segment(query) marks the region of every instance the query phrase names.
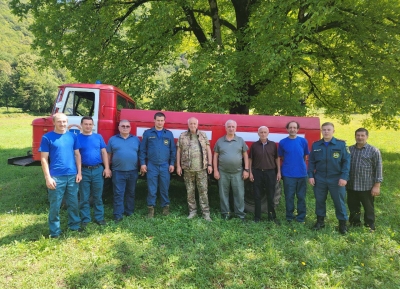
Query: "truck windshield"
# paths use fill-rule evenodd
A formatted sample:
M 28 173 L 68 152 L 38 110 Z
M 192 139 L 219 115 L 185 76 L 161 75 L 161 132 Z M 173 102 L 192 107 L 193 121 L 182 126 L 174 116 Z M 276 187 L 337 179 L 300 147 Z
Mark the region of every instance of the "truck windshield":
M 93 92 L 81 91 L 70 91 L 68 94 L 65 106 L 63 112 L 68 116 L 93 116 L 95 99 L 95 95 Z

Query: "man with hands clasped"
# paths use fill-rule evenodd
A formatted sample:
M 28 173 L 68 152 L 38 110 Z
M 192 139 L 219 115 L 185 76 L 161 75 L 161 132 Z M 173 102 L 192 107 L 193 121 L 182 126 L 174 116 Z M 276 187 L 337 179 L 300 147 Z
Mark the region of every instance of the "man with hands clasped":
M 229 120 L 225 123 L 226 135 L 218 139 L 215 145 L 214 150 L 213 164 L 214 168 L 214 176 L 217 181 L 218 179 L 221 213 L 221 214 L 224 219 L 229 220 L 231 217 L 229 202 L 229 194 L 230 188 L 232 186 L 234 202 L 234 213 L 243 221 L 245 220 L 244 205 L 244 180 L 249 177 L 249 164 L 247 152 L 248 148 L 244 140 L 235 134 L 237 126 L 237 123 L 233 120 Z
M 254 221 L 258 223 L 261 219 L 261 193 L 265 185 L 267 190 L 268 214 L 268 221 L 272 221 L 277 224 L 279 223 L 276 217 L 276 214 L 274 206 L 274 202 L 275 186 L 277 181 L 280 181 L 281 177 L 280 164 L 280 160 L 278 156 L 277 147 L 275 142 L 268 140 L 269 130 L 267 126 L 261 126 L 258 130 L 259 140 L 253 143 L 250 149 L 249 159 L 250 173 L 250 181 L 253 182 L 254 193 L 255 211 Z

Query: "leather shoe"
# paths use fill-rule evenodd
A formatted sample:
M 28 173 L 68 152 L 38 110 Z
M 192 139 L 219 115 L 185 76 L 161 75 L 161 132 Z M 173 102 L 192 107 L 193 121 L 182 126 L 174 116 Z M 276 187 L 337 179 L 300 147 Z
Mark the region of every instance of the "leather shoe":
M 95 221 L 95 223 L 101 226 L 103 226 L 107 224 L 105 220 L 101 220 L 99 221 Z

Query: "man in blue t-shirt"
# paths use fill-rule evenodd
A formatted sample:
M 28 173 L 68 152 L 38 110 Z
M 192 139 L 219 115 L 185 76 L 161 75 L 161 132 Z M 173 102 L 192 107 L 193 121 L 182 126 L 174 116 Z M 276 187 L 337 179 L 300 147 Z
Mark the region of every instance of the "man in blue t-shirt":
M 78 139 L 81 146 L 80 151 L 82 162 L 82 180 L 79 185 L 79 205 L 81 220 L 81 225 L 84 229 L 91 220 L 89 198 L 92 196 L 94 212 L 94 221 L 99 225 L 106 225 L 104 218 L 104 209 L 102 197 L 104 180 L 103 177 L 110 178 L 111 174 L 108 157 L 106 149 L 106 145 L 101 135 L 92 132 L 94 124 L 92 117 L 86 116 L 81 119 L 81 134 L 78 134 Z
M 131 129 L 130 121 L 126 120 L 121 120 L 118 127 L 120 133 L 110 138 L 106 149 L 109 157 L 109 160 L 112 165 L 112 176 L 114 200 L 114 208 L 113 212 L 114 216 L 114 221 L 117 223 L 123 220 L 123 215 L 128 216 L 132 215 L 134 212 L 136 184 L 138 177 L 138 157 L 140 142 L 138 138 L 130 133 Z
M 308 143 L 306 139 L 298 136 L 297 134 L 300 128 L 299 122 L 294 121 L 290 121 L 286 126 L 289 136 L 280 141 L 278 149 L 278 155 L 283 161 L 281 169 L 281 172 L 284 184 L 284 190 L 286 206 L 286 220 L 290 222 L 295 219 L 298 223 L 304 223 L 306 215 L 306 196 L 307 182 L 306 157 L 309 154 Z M 294 216 L 295 204 L 295 197 L 297 197 L 297 213 L 296 217 Z
M 68 121 L 66 115 L 62 113 L 55 113 L 53 117 L 54 130 L 43 135 L 39 150 L 41 153 L 41 163 L 48 190 L 48 197 L 50 204 L 49 216 L 48 220 L 51 238 L 58 238 L 61 233 L 59 212 L 64 195 L 66 200 L 68 211 L 68 227 L 74 231 L 81 231 L 78 203 L 78 183 L 82 180 L 81 169 L 81 157 L 79 151 L 80 145 L 76 135 L 67 131 L 67 125 Z

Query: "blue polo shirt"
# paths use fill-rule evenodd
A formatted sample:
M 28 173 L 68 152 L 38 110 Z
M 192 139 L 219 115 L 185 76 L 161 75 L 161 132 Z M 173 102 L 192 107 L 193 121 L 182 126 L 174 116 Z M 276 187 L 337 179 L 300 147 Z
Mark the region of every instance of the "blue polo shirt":
M 125 139 L 119 134 L 110 138 L 106 148 L 107 152 L 112 154 L 112 160 L 111 158 L 112 166 L 112 170 L 123 171 L 129 171 L 138 169 L 138 158 L 140 142 L 136 136 L 130 135 Z

